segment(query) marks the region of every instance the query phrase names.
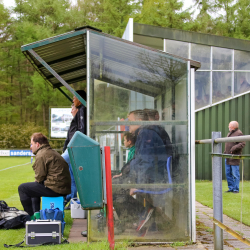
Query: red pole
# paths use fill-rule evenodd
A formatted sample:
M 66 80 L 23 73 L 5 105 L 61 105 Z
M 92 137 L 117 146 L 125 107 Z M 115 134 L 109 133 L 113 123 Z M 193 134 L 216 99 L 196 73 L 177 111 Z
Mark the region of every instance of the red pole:
M 110 245 L 110 249 L 113 250 L 115 245 L 114 238 L 114 229 L 113 210 L 113 206 L 112 187 L 111 166 L 110 152 L 110 148 L 109 146 L 105 146 L 107 147 L 104 147 L 105 155 L 105 163 L 106 181 L 106 187 L 107 205 L 107 211 L 108 235 L 108 240 Z

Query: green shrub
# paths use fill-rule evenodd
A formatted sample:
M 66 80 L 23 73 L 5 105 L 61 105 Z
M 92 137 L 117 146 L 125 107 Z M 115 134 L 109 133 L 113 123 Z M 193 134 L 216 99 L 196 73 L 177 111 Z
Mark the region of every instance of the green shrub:
M 20 149 L 26 149 L 30 147 L 30 138 L 32 134 L 36 132 L 40 132 L 46 135 L 48 134 L 46 129 L 45 128 L 41 126 L 37 126 L 33 123 L 29 123 L 29 124 L 18 125 L 14 124 L 4 124 L 0 125 L 0 148 L 5 149 L 17 148 Z

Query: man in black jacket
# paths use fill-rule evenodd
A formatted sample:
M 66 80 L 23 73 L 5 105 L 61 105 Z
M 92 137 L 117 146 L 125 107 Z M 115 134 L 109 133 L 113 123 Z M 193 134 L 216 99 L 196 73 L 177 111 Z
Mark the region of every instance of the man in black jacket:
M 67 134 L 67 138 L 65 141 L 63 149 L 64 153 L 62 155 L 66 162 L 68 163 L 71 177 L 71 194 L 67 195 L 66 200 L 69 203 L 70 199 L 78 197 L 77 196 L 77 190 L 71 165 L 67 148 L 67 146 L 76 131 L 79 131 L 86 135 L 86 126 L 87 128 L 86 119 L 86 107 L 84 107 L 82 103 L 74 96 L 73 99 L 74 107 L 78 110 L 76 111 L 71 110 L 76 114 L 71 122 L 70 127 Z M 79 91 L 75 91 L 86 101 L 87 100 L 86 96 L 86 92 L 83 90 L 77 90 Z

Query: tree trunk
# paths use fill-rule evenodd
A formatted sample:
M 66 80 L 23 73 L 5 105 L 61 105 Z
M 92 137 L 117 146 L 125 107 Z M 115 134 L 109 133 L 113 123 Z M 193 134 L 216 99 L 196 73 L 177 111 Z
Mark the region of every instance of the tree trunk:
M 43 104 L 43 126 L 46 127 L 46 113 L 45 104 Z

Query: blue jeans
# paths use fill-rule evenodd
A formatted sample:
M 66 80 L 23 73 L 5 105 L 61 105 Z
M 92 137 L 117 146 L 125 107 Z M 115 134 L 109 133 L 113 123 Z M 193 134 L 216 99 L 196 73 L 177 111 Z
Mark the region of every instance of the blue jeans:
M 239 166 L 229 165 L 226 162 L 226 158 L 225 161 L 225 171 L 228 184 L 229 191 L 239 191 L 240 175 L 239 170 Z
M 71 177 L 71 194 L 67 195 L 66 198 L 67 202 L 68 202 L 73 198 L 77 198 L 77 191 L 76 184 L 75 182 L 73 173 L 72 168 L 70 161 L 69 154 L 68 155 L 68 150 L 66 149 L 64 153 L 63 152 L 62 156 L 67 163 L 68 163 L 69 167 L 69 169 Z

